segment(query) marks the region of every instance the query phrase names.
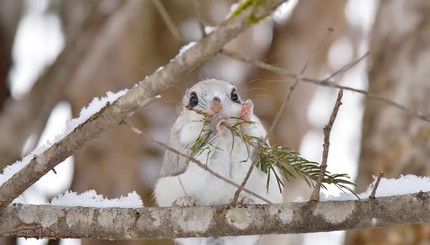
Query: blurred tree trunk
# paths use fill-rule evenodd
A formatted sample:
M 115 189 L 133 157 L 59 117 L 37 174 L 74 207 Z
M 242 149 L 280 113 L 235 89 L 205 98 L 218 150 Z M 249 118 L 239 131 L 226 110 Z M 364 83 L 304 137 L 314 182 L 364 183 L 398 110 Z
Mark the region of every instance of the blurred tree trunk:
M 430 85 L 429 81 L 430 73 L 430 2 L 417 0 L 408 1 L 396 0 L 398 1 L 382 0 L 377 14 L 370 46 L 372 58 L 372 66 L 369 72 L 369 91 L 378 94 L 426 114 L 430 114 Z M 381 171 L 385 172 L 385 178 L 397 178 L 400 174 L 430 175 L 430 132 L 429 123 L 409 115 L 393 107 L 371 99 L 367 99 L 366 104 L 361 145 L 362 149 L 357 182 L 358 193 L 362 191 L 372 182 L 372 175 L 376 175 Z M 346 244 L 424 244 L 430 240 L 430 225 L 420 225 L 398 226 L 395 227 L 348 232 Z
M 13 43 L 18 25 L 21 15 L 23 7 L 23 1 L 19 0 L 3 0 L 0 4 L 0 111 L 2 111 L 4 103 L 9 99 L 10 95 L 10 90 L 8 84 L 8 79 L 9 73 L 12 67 L 12 51 Z M 16 244 L 16 238 L 0 238 L 0 244 L 9 245 Z M 2 166 L 5 163 L 0 163 L 1 168 Z
M 12 46 L 19 21 L 20 19 L 23 6 L 23 2 L 20 0 L 3 0 L 0 4 L 0 110 L 3 110 L 3 105 L 8 98 L 10 97 L 10 93 L 8 83 L 8 76 L 12 66 Z

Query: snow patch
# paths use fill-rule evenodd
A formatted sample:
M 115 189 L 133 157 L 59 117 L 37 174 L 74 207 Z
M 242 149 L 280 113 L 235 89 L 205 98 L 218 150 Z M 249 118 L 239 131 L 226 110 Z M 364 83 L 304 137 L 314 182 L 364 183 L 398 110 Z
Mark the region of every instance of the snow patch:
M 209 34 L 214 31 L 215 28 L 212 26 L 205 26 L 204 29 L 205 33 L 208 34 Z
M 164 69 L 164 66 L 161 66 L 157 68 L 155 72 L 159 72 Z
M 88 120 L 91 116 L 100 111 L 100 109 L 101 109 L 108 104 L 112 104 L 114 102 L 119 98 L 124 95 L 128 92 L 128 89 L 124 89 L 115 93 L 109 91 L 107 92 L 105 97 L 98 98 L 96 97 L 90 102 L 88 106 L 81 109 L 79 117 L 71 120 L 67 123 L 67 128 L 65 134 L 58 137 L 57 136 L 56 143 L 60 140 L 66 135 L 73 131 L 76 127 Z
M 19 171 L 26 165 L 35 157 L 39 155 L 47 149 L 49 147 L 43 146 L 35 148 L 32 152 L 31 152 L 24 157 L 23 159 L 5 167 L 2 174 L 0 174 L 0 186 L 4 183 L 11 177 Z
M 196 43 L 197 42 L 189 42 L 189 43 L 181 47 L 177 56 L 176 57 L 183 55 L 186 51 L 193 47 Z
M 233 14 L 231 13 L 235 12 L 239 5 L 239 3 L 234 3 L 230 6 L 229 10 L 229 14 L 228 12 L 227 18 L 228 18 Z
M 378 188 L 377 188 L 375 197 L 381 197 L 402 195 L 421 192 L 426 192 L 430 191 L 430 177 L 424 177 L 412 175 L 402 175 L 397 179 L 393 178 L 391 179 L 381 178 Z M 331 201 L 338 200 L 336 201 L 349 200 L 357 200 L 357 197 L 350 193 L 341 193 L 337 196 L 327 195 L 321 195 L 321 201 Z M 368 187 L 366 191 L 357 195 L 361 199 L 366 199 L 370 196 L 374 186 L 376 179 L 374 175 L 374 182 Z
M 143 203 L 140 196 L 134 191 L 132 193 L 128 193 L 127 196 L 122 196 L 118 198 L 113 199 L 109 199 L 105 198 L 101 195 L 97 194 L 95 190 L 90 190 L 80 194 L 69 191 L 54 198 L 52 200 L 50 204 L 58 206 L 70 206 L 91 207 L 108 208 L 106 207 L 129 208 L 138 208 L 143 207 Z

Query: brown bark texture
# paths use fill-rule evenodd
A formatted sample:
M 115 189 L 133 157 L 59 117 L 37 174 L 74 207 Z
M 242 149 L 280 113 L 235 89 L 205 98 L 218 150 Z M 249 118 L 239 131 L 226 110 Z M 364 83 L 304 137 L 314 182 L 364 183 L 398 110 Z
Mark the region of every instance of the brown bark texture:
M 396 1 L 384 0 L 380 2 L 374 26 L 370 45 L 371 57 L 371 67 L 369 73 L 369 91 L 388 98 L 426 114 L 430 114 L 430 84 L 428 80 L 430 76 L 430 16 L 430 1 Z M 383 171 L 386 177 L 397 177 L 403 174 L 413 174 L 427 177 L 430 173 L 430 130 L 429 123 L 416 118 L 387 105 L 367 98 L 366 102 L 361 145 L 362 149 L 357 182 L 358 191 L 362 191 L 372 180 L 371 176 Z M 350 232 L 347 237 L 347 244 L 422 244 L 430 240 L 430 228 L 429 224 L 391 227 L 387 228 Z M 406 213 L 412 211 L 406 209 L 401 212 Z

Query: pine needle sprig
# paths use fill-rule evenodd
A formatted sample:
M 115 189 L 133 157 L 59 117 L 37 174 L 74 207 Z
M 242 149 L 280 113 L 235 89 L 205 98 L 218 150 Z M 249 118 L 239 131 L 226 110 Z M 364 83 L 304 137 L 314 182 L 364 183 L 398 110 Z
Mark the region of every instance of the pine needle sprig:
M 320 167 L 319 163 L 305 159 L 298 153 L 289 148 L 281 146 L 272 147 L 267 144 L 264 144 L 259 152 L 259 161 L 257 166 L 265 173 L 270 173 L 270 171 L 274 171 L 276 177 L 275 165 L 282 173 L 287 181 L 294 179 L 298 176 L 304 180 L 310 187 L 314 187 L 319 175 Z M 351 186 L 356 185 L 348 179 L 351 178 L 346 174 L 333 174 L 328 171 L 325 171 L 322 183 L 323 188 L 328 189 L 324 184 L 333 184 L 339 188 L 347 190 L 353 193 Z
M 233 134 L 243 141 L 246 145 L 249 157 L 251 154 L 251 148 L 255 149 L 258 158 L 257 167 L 263 172 L 267 174 L 266 188 L 268 189 L 272 172 L 276 179 L 280 192 L 284 184 L 282 174 L 287 182 L 298 177 L 304 180 L 310 187 L 314 187 L 319 175 L 320 169 L 320 164 L 316 162 L 305 159 L 300 154 L 289 148 L 281 146 L 271 146 L 262 139 L 245 133 L 241 126 L 248 126 L 257 122 L 245 120 L 239 117 L 229 117 L 235 121 L 234 123 L 229 123 L 223 122 L 222 125 L 229 129 Z M 204 134 L 206 126 L 211 122 L 212 116 L 200 110 L 190 107 L 189 109 L 204 116 L 202 120 L 204 126 L 198 138 L 190 149 L 193 155 L 198 155 L 209 146 L 216 147 L 211 144 L 211 138 L 208 133 Z M 326 170 L 322 182 L 322 187 L 327 189 L 326 184 L 333 184 L 342 190 L 347 190 L 355 195 L 352 187 L 356 185 L 350 181 L 350 177 L 346 174 L 333 174 Z

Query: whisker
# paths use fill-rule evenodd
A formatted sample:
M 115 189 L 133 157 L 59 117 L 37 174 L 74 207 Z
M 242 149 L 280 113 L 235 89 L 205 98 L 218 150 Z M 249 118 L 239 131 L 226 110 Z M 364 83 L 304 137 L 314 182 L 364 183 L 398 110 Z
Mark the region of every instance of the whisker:
M 276 97 L 270 94 L 259 94 L 252 96 L 252 101 L 256 101 L 260 99 L 257 98 L 264 99 L 269 99 L 275 101 L 276 99 Z
M 256 91 L 261 91 L 268 92 L 269 90 L 269 89 L 262 87 L 253 87 L 255 88 L 251 88 L 247 90 L 248 93 Z
M 288 81 L 294 82 L 292 81 L 294 80 L 290 79 L 284 78 L 286 79 L 263 79 L 262 78 L 261 83 L 284 83 Z
M 254 84 L 254 83 L 263 81 L 265 79 L 261 79 L 260 78 L 256 79 L 253 79 L 247 82 L 246 81 L 246 85 L 249 85 L 247 86 Z
M 181 91 L 182 92 L 186 90 L 184 88 L 173 84 L 174 85 L 172 85 L 168 88 L 171 89 L 169 88 L 176 90 L 177 91 Z

